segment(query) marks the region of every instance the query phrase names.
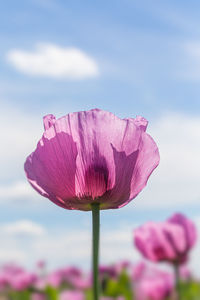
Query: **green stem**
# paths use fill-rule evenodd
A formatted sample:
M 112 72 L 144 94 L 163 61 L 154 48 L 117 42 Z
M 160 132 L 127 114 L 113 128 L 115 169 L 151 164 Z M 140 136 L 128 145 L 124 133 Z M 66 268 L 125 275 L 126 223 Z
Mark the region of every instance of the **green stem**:
M 181 300 L 181 294 L 180 281 L 179 266 L 179 264 L 174 264 L 175 278 L 176 295 L 176 300 Z
M 99 203 L 96 203 L 92 204 L 92 214 L 93 232 L 93 247 L 92 251 L 93 261 L 93 300 L 99 300 L 99 281 L 98 277 L 99 269 L 98 265 L 99 261 L 99 234 L 100 220 L 100 216 Z

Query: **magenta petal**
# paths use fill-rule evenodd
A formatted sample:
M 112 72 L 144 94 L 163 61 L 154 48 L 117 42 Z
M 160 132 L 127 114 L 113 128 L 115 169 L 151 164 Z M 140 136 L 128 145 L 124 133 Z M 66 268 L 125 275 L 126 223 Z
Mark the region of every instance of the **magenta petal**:
M 155 168 L 158 166 L 160 158 L 159 159 L 159 154 L 157 146 L 153 140 L 149 135 L 144 132 L 142 135 L 139 147 L 138 147 L 139 152 L 137 161 L 136 165 L 134 169 L 131 185 L 131 192 L 129 200 L 130 200 L 136 197 L 137 195 L 146 185 L 149 177 Z
M 47 130 L 55 123 L 56 119 L 54 115 L 50 114 L 47 115 L 43 117 L 44 129 Z
M 30 183 L 40 194 L 47 197 L 54 202 L 59 205 L 66 208 L 72 209 L 70 203 L 70 199 L 75 198 L 75 182 L 76 162 L 77 152 L 76 145 L 68 134 L 63 132 L 57 133 L 53 136 L 53 132 L 48 132 L 40 141 L 37 146 L 37 148 L 27 159 L 25 165 L 25 170 Z M 68 201 L 64 202 L 66 198 Z M 48 138 L 50 134 L 51 138 Z M 54 130 L 52 127 L 52 131 Z
M 184 231 L 186 241 L 187 245 L 186 244 L 187 249 L 189 249 L 194 246 L 195 243 L 197 239 L 197 232 L 194 223 L 183 215 L 179 213 L 176 213 L 178 214 L 174 214 L 171 218 L 169 218 L 168 222 L 179 225 Z
M 185 234 L 184 236 L 184 231 L 181 227 L 176 225 L 177 224 L 172 224 L 168 222 L 165 222 L 163 225 L 163 233 L 166 239 L 173 249 L 175 254 L 173 258 L 175 261 L 181 259 L 181 256 L 185 254 L 187 244 L 186 243 Z
M 126 119 L 123 120 L 131 121 L 137 126 L 144 131 L 146 131 L 148 124 L 148 122 L 144 117 L 138 116 L 137 115 L 135 119 L 132 118 Z
M 113 188 L 109 191 L 107 193 L 104 197 L 106 200 L 102 207 L 104 207 L 115 208 L 126 204 L 124 200 L 128 200 L 130 198 L 131 188 L 131 182 L 133 174 L 133 171 L 137 160 L 138 154 L 138 150 L 133 152 L 129 155 L 126 155 L 124 151 L 122 152 L 118 152 L 112 145 L 113 149 L 113 153 L 115 168 L 115 184 Z

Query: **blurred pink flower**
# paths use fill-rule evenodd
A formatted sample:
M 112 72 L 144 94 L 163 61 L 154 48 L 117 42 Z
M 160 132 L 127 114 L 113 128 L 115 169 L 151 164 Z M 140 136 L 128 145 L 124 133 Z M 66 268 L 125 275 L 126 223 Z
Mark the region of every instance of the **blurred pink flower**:
M 31 296 L 31 300 L 47 300 L 46 296 L 44 294 L 40 293 L 33 293 Z
M 150 266 L 142 262 L 143 263 L 139 263 L 133 267 L 134 272 L 132 277 L 136 300 L 162 300 L 166 299 L 166 297 L 170 296 L 173 290 L 174 286 L 174 275 L 165 271 L 163 271 L 159 269 L 154 266 Z
M 143 254 L 143 256 L 153 261 L 169 261 L 173 263 L 183 263 L 187 260 L 188 252 L 193 246 L 196 240 L 196 230 L 194 224 L 184 216 L 180 214 L 173 215 L 173 217 L 166 221 L 161 223 L 149 222 L 138 228 L 134 232 L 134 242 L 139 251 Z
M 140 282 L 136 284 L 135 290 L 136 300 L 163 300 L 170 296 L 171 292 L 172 294 L 173 288 L 174 286 L 172 277 L 168 274 L 166 274 L 160 273 L 153 277 L 143 277 Z
M 185 265 L 180 265 L 179 268 L 179 273 L 181 280 L 186 281 L 190 280 L 192 277 L 191 271 L 189 270 L 188 266 L 184 264 Z
M 37 263 L 37 267 L 40 269 L 44 269 L 46 266 L 46 262 L 43 260 L 39 260 Z
M 121 272 L 125 271 L 129 271 L 127 270 L 129 269 L 131 264 L 130 263 L 129 261 L 123 260 L 125 261 L 121 261 L 115 264 L 114 266 L 115 270 L 118 275 L 122 273 Z
M 109 297 L 101 297 L 100 300 L 115 300 L 113 299 L 118 300 L 125 300 L 125 298 L 120 296 L 120 297 L 115 298 Z
M 57 288 L 58 287 L 62 284 L 66 284 L 73 288 L 78 289 L 86 289 L 90 287 L 91 285 L 91 280 L 89 276 L 85 276 L 81 271 L 81 270 L 75 267 L 68 267 L 66 268 L 62 268 L 55 271 L 50 274 L 47 279 L 47 283 Z
M 113 278 L 117 278 L 117 273 L 116 269 L 114 265 L 100 265 L 99 267 L 99 271 L 100 279 L 104 279 L 105 277 L 108 278 L 106 277 Z
M 91 210 L 91 203 L 96 202 L 100 202 L 100 209 L 105 209 L 118 208 L 125 205 L 134 198 L 145 186 L 150 175 L 159 163 L 159 155 L 157 146 L 151 137 L 145 132 L 147 125 L 147 121 L 141 117 L 136 117 L 136 119 L 120 119 L 111 113 L 97 109 L 74 113 L 69 114 L 56 120 L 53 115 L 47 115 L 44 119 L 44 125 L 45 131 L 35 150 L 27 159 L 25 163 L 25 171 L 30 184 L 42 195 L 48 198 L 56 204 L 66 209 Z
M 2 272 L 0 272 L 0 292 L 7 288 L 7 285 L 8 287 L 10 280 L 9 282 L 9 277 L 7 276 L 8 275 Z
M 36 282 L 37 280 L 37 276 L 35 274 L 26 272 L 22 272 L 14 276 L 13 277 L 10 282 L 11 287 L 15 290 L 16 290 L 20 291 L 28 288 L 33 286 Z
M 63 291 L 60 295 L 60 298 L 58 299 L 63 300 L 85 300 L 85 297 L 83 292 L 81 291 L 75 291 L 65 290 L 67 291 Z
M 22 268 L 14 264 L 7 264 L 2 267 L 0 273 L 0 290 L 2 290 L 7 287 L 9 287 L 15 290 L 22 290 L 32 286 L 36 283 L 37 279 L 37 277 L 34 273 L 30 273 L 26 271 Z
M 132 267 L 132 271 L 131 276 L 133 281 L 135 281 L 140 280 L 140 279 L 143 275 L 146 270 L 146 264 L 144 262 L 140 262 L 138 263 Z

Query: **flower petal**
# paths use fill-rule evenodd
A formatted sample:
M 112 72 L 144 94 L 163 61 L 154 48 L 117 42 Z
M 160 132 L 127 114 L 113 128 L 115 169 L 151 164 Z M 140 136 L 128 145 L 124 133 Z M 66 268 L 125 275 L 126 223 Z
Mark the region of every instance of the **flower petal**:
M 64 132 L 56 133 L 54 127 L 51 127 L 44 135 L 42 139 L 39 142 L 36 149 L 27 159 L 25 163 L 25 170 L 30 183 L 40 194 L 49 198 L 54 202 L 59 205 L 63 207 L 71 209 L 70 200 L 75 197 L 75 182 L 76 162 L 77 152 L 76 145 L 72 139 L 71 136 Z M 63 201 L 67 198 L 67 202 Z

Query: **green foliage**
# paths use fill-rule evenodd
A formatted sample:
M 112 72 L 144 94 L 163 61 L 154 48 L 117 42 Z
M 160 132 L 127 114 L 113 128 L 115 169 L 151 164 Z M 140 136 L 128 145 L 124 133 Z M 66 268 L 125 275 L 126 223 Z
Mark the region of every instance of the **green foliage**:
M 8 293 L 9 297 L 10 300 L 30 300 L 31 298 L 31 292 L 28 290 L 24 290 L 22 291 L 11 291 Z
M 50 300 L 59 300 L 59 295 L 58 290 L 50 286 L 47 286 L 45 290 L 45 294 L 47 295 L 47 299 Z
M 193 281 L 189 282 L 181 282 L 180 285 L 180 295 L 182 300 L 200 300 L 200 283 L 198 282 Z
M 117 280 L 112 279 L 108 279 L 105 287 L 104 294 L 106 296 L 113 297 L 115 298 L 119 296 L 125 296 L 123 297 L 127 300 L 133 300 L 133 295 L 132 288 L 131 284 L 130 279 L 127 273 L 123 271 L 119 276 Z
M 119 296 L 123 296 L 125 300 L 134 300 L 133 289 L 132 284 L 129 276 L 124 270 L 116 279 L 109 278 L 109 277 L 105 278 L 101 292 L 101 296 L 109 297 L 116 300 Z M 200 300 L 200 282 L 194 281 L 188 282 L 180 282 L 179 288 L 180 296 L 180 300 Z M 10 290 L 4 295 L 9 297 L 5 299 L 14 300 L 31 300 L 31 295 L 35 292 L 40 292 L 33 289 L 28 290 L 18 291 Z M 62 290 L 65 290 L 69 288 L 59 289 L 54 288 L 51 286 L 47 286 L 43 292 L 47 300 L 59 300 L 59 295 Z M 93 296 L 92 289 L 89 289 L 85 291 L 86 300 L 93 300 Z M 168 298 L 164 300 L 172 300 L 172 298 Z

